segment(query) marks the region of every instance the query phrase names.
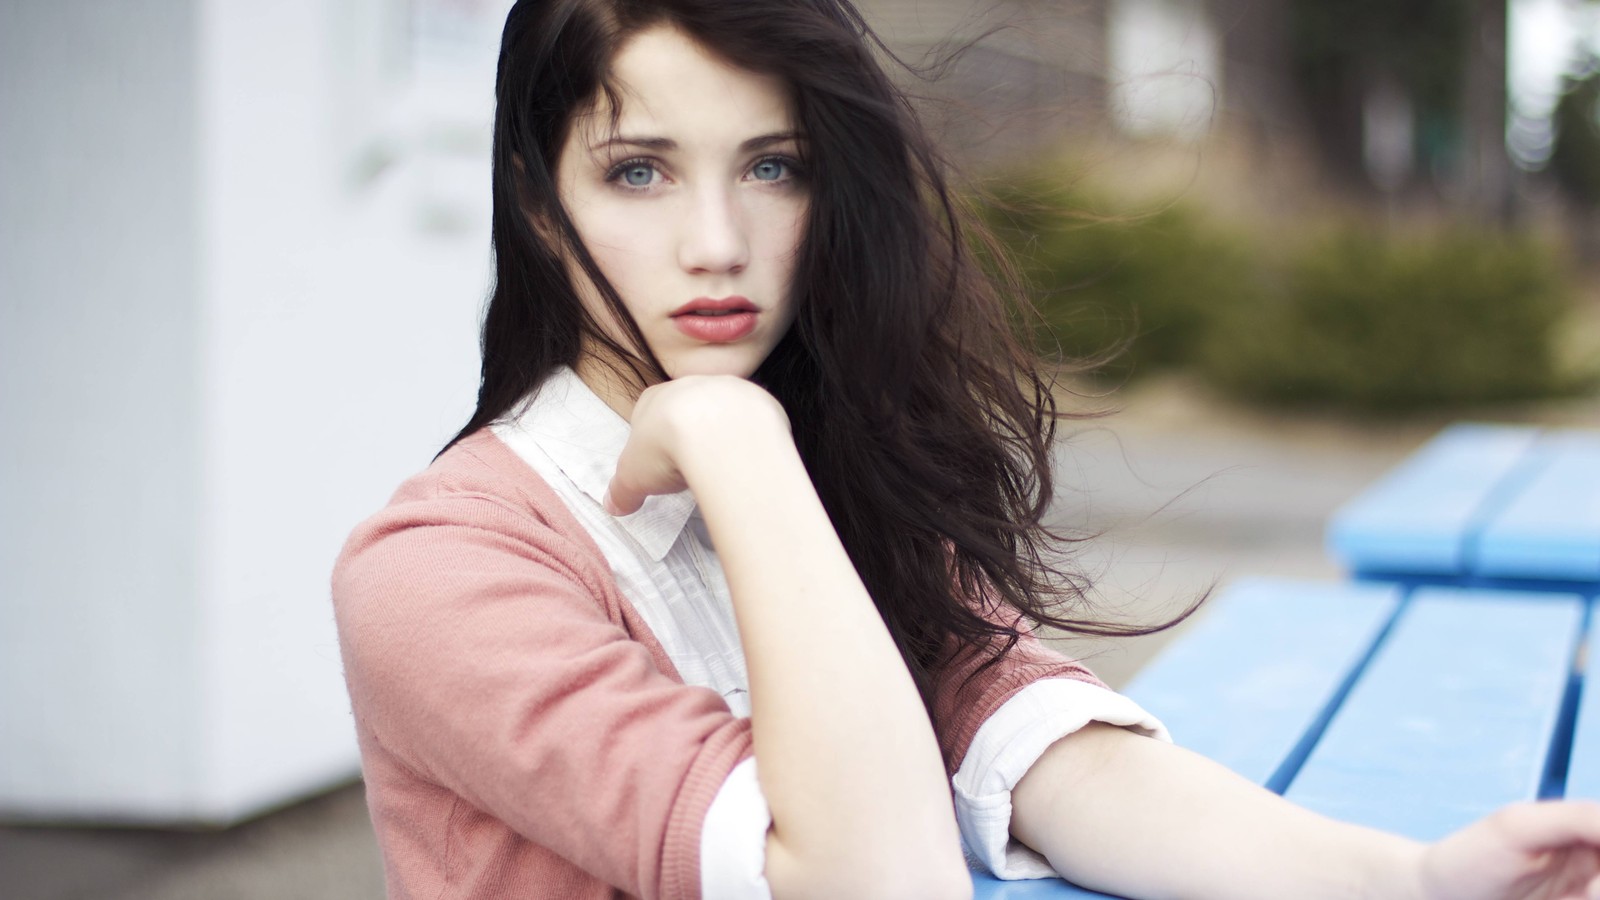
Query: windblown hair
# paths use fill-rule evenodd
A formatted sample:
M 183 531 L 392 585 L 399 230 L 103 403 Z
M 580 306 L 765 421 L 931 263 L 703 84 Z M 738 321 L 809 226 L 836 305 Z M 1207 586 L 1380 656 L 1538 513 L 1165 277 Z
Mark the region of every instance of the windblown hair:
M 1060 536 L 1043 524 L 1052 489 L 1050 450 L 1059 417 L 1048 370 L 1016 333 L 1021 291 L 986 274 L 969 248 L 987 239 L 947 186 L 945 163 L 873 54 L 887 51 L 848 0 L 519 0 L 507 19 L 499 60 L 493 150 L 495 284 L 483 325 L 481 383 L 476 412 L 451 443 L 509 413 L 559 365 L 575 365 L 585 339 L 627 361 L 640 384 L 667 377 L 623 305 L 584 247 L 557 196 L 554 167 L 573 120 L 604 96 L 620 109 L 608 66 L 628 37 L 654 25 L 671 25 L 738 67 L 779 77 L 791 88 L 810 192 L 809 221 L 795 270 L 796 322 L 754 375 L 787 410 L 802 459 L 843 543 L 927 702 L 932 672 L 955 653 L 993 646 L 1006 653 L 1037 623 L 1086 634 L 1127 635 L 1158 630 L 1086 616 L 1088 579 L 1055 563 Z M 586 272 L 633 344 L 623 348 L 587 315 L 565 272 L 564 253 Z

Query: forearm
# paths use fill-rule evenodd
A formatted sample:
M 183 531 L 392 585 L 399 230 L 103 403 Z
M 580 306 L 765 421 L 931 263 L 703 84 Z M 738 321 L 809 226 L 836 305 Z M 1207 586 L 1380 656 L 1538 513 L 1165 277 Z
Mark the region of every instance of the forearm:
M 754 738 L 761 781 L 774 821 L 768 856 L 768 876 L 773 885 L 802 883 L 824 895 L 839 896 L 864 873 L 902 881 L 910 874 L 912 895 L 933 896 L 926 886 L 967 885 L 946 776 L 931 727 L 911 677 L 831 525 L 785 430 L 743 427 L 705 439 L 719 442 L 719 450 L 681 464 L 701 507 L 726 572 L 750 675 Z
M 1084 886 L 1137 898 L 1406 898 L 1421 846 L 1408 840 L 1321 817 L 1253 784 L 1212 761 L 1184 749 L 1098 723 L 1057 742 L 1038 760 L 1013 791 L 1012 835 L 1044 855 L 1058 872 Z

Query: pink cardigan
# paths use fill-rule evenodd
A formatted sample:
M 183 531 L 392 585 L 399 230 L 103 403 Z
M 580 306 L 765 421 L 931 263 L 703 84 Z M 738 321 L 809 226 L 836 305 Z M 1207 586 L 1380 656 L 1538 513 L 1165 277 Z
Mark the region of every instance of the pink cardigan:
M 385 509 L 355 528 L 332 576 L 334 606 L 372 816 L 392 898 L 699 898 L 699 840 L 706 810 L 735 764 L 752 755 L 750 721 L 733 716 L 714 690 L 685 685 L 656 639 L 620 592 L 599 549 L 551 489 L 494 435 L 482 430 L 457 444 L 400 488 Z M 1001 663 L 963 684 L 985 657 L 971 655 L 942 673 L 935 701 L 935 727 L 949 772 L 955 771 L 980 724 L 1011 695 L 1038 678 L 1067 677 L 1098 683 L 1088 671 L 1028 639 Z

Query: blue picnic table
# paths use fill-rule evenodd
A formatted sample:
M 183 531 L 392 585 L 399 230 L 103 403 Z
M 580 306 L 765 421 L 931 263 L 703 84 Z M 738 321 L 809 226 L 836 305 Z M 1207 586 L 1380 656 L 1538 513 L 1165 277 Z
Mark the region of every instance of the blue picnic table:
M 1600 676 L 1600 652 L 1585 654 L 1600 627 L 1592 613 L 1600 592 L 1600 432 L 1546 432 L 1506 426 L 1459 426 L 1446 431 L 1332 518 L 1329 545 L 1356 577 L 1344 584 L 1249 578 L 1222 591 L 1182 637 L 1167 646 L 1124 690 L 1163 721 L 1178 742 L 1315 812 L 1427 840 L 1441 837 L 1508 803 L 1541 798 L 1600 797 L 1600 689 L 1584 692 L 1583 685 Z M 982 900 L 1035 900 L 1106 896 L 1054 879 L 1006 882 L 975 872 L 975 894 Z
M 1328 549 L 1359 578 L 1585 591 L 1600 583 L 1600 430 L 1568 429 L 1548 430 L 1517 426 L 1465 424 L 1444 431 L 1372 487 L 1333 515 L 1328 530 Z

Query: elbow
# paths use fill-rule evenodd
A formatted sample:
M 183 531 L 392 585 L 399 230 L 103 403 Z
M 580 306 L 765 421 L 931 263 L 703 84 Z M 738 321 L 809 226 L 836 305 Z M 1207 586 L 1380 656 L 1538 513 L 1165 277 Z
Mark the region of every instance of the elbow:
M 933 879 L 920 875 L 916 877 L 914 883 L 886 884 L 876 886 L 870 895 L 875 900 L 948 900 L 972 900 L 974 892 L 973 881 L 964 864 L 955 876 Z
M 782 873 L 775 872 L 770 855 L 767 875 L 774 898 L 827 898 L 831 900 L 972 900 L 974 890 L 972 877 L 960 852 L 953 855 L 941 852 L 920 854 L 916 858 L 895 854 L 860 857 L 847 861 L 837 859 L 828 864 L 797 865 Z
M 953 860 L 941 858 L 936 862 L 925 856 L 919 859 L 907 860 L 902 864 L 877 867 L 876 871 L 863 874 L 861 879 L 862 889 L 853 895 L 864 900 L 971 900 L 974 891 L 972 877 L 963 857 L 958 854 Z
M 972 900 L 974 889 L 972 876 L 958 842 L 953 848 L 935 853 L 928 852 L 902 860 L 900 865 L 893 870 L 893 877 L 882 879 L 882 883 L 875 885 L 872 897 L 896 900 L 913 900 L 920 897 L 929 900 Z
M 890 872 L 871 873 L 855 879 L 848 886 L 833 884 L 810 896 L 827 897 L 831 900 L 972 900 L 974 890 L 971 877 L 964 868 L 956 877 L 934 878 L 924 873 L 901 873 L 902 877 Z
M 884 847 L 872 856 L 879 862 L 870 873 L 863 873 L 863 879 L 869 886 L 859 896 L 876 900 L 971 900 L 974 892 L 973 881 L 953 820 L 948 822 L 948 834 L 936 833 L 892 847 Z
M 850 893 L 850 897 L 862 900 L 972 900 L 974 891 L 972 877 L 963 860 L 956 865 L 929 866 L 926 860 L 919 864 L 896 867 L 884 867 L 879 871 L 865 875 L 859 880 L 860 888 Z

